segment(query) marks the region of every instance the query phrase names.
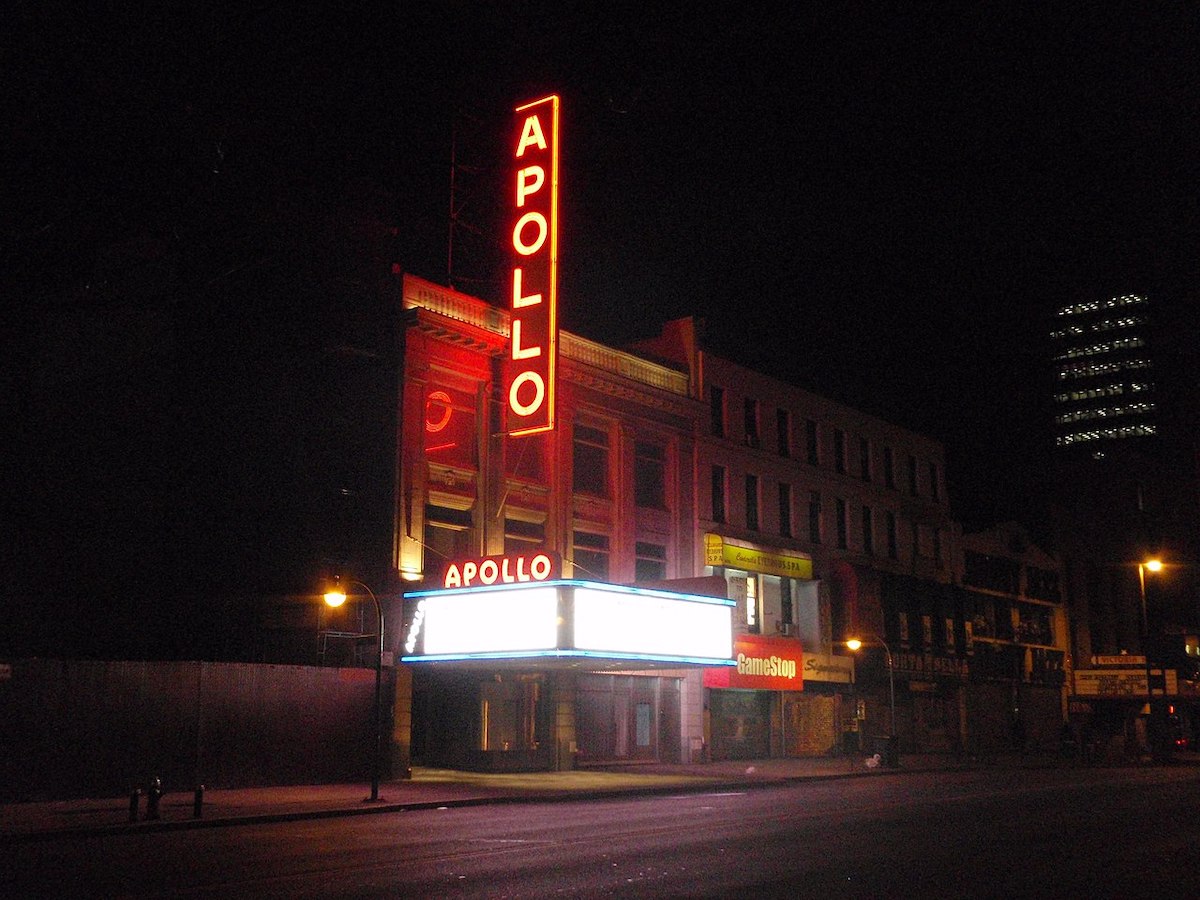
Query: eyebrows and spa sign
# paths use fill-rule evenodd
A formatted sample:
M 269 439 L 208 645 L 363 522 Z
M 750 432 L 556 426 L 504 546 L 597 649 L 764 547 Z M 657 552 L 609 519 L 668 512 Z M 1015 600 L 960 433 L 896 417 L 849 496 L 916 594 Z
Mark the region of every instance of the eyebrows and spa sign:
M 744 634 L 735 637 L 734 646 L 735 667 L 706 669 L 703 679 L 706 688 L 734 688 L 779 691 L 800 691 L 803 687 L 802 647 L 795 639 Z
M 511 159 L 512 175 L 508 197 L 512 219 L 511 246 L 513 263 L 509 274 L 512 310 L 510 351 L 505 380 L 507 433 L 514 436 L 551 431 L 555 424 L 555 392 L 557 344 L 558 194 L 559 166 L 559 97 L 553 95 L 516 107 Z

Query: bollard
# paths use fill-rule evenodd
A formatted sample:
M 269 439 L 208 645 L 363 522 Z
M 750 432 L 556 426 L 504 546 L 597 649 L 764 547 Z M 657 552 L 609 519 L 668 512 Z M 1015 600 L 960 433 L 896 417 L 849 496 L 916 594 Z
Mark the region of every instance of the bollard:
M 130 791 L 129 800 L 129 822 L 136 822 L 138 817 L 141 789 L 135 788 Z
M 193 816 L 196 820 L 202 818 L 202 811 L 204 792 L 204 785 L 200 785 L 195 788 L 193 807 Z
M 147 792 L 146 817 L 147 820 L 158 820 L 160 816 L 159 804 L 162 796 L 161 779 L 156 776 L 152 781 L 151 785 Z

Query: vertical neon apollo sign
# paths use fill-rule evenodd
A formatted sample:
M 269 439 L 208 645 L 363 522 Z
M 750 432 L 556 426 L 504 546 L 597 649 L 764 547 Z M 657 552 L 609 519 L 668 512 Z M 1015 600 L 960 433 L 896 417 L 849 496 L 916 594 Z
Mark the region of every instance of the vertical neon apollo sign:
M 507 433 L 513 436 L 533 434 L 554 429 L 557 352 L 557 306 L 559 97 L 553 95 L 516 108 L 513 154 L 514 189 L 510 199 L 513 204 L 511 295 L 511 347 L 508 372 L 505 382 L 507 398 Z

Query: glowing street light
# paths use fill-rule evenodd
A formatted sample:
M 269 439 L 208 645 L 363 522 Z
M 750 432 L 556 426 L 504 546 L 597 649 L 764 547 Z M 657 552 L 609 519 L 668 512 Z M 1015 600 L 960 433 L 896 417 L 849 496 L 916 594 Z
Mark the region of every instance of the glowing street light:
M 375 594 L 364 582 L 349 579 L 347 583 L 361 586 L 370 597 L 374 604 L 377 620 L 377 637 L 378 643 L 375 670 L 374 705 L 374 742 L 371 778 L 371 792 L 368 802 L 377 802 L 379 798 L 379 790 L 382 750 L 382 715 L 381 686 L 384 644 L 384 618 L 381 604 Z M 342 606 L 347 599 L 347 595 L 342 587 L 341 576 L 335 576 L 332 583 L 324 595 L 324 600 L 327 605 L 334 608 Z
M 1162 571 L 1164 565 L 1160 559 L 1152 558 L 1138 563 L 1139 591 L 1141 606 L 1142 628 L 1142 646 L 1146 683 L 1146 735 L 1152 756 L 1156 752 L 1151 735 L 1151 729 L 1153 717 L 1153 693 L 1151 687 L 1150 634 L 1149 630 L 1146 591 L 1146 572 L 1157 573 Z
M 889 680 L 889 711 L 890 717 L 888 739 L 895 739 L 895 708 L 894 671 L 892 655 L 889 647 L 883 639 L 876 635 L 874 642 L 883 647 L 885 654 Z M 854 653 L 864 647 L 864 641 L 856 637 L 852 637 L 845 642 L 845 646 Z

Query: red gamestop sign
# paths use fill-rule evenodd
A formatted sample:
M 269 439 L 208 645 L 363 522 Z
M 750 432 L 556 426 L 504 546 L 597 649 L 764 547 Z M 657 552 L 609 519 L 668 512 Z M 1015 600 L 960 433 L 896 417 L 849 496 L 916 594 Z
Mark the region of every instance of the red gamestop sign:
M 512 321 L 510 354 L 505 381 L 507 414 L 506 432 L 515 437 L 554 429 L 557 348 L 558 160 L 559 97 L 554 95 L 517 107 L 512 145 L 511 243 L 513 263 L 510 275 Z
M 711 688 L 735 688 L 780 691 L 799 691 L 803 689 L 802 649 L 798 640 L 746 634 L 735 636 L 734 657 L 737 666 L 704 669 L 703 684 Z

